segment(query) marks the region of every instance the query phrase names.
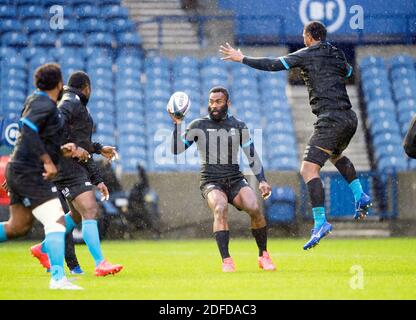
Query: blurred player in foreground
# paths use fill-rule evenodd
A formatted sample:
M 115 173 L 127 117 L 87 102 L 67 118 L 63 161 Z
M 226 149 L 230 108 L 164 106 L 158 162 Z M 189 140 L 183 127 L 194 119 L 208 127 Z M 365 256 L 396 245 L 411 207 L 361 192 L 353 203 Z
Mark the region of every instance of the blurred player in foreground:
M 51 277 L 49 288 L 54 289 L 73 290 L 82 288 L 68 281 L 64 273 L 65 222 L 63 209 L 59 200 L 56 187 L 51 181 L 57 173 L 57 165 L 63 160 L 62 156 L 86 159 L 89 155 L 85 150 L 79 149 L 72 143 L 68 143 L 62 146 L 62 120 L 57 108 L 56 104 L 62 94 L 63 87 L 62 74 L 58 64 L 45 64 L 36 69 L 34 77 L 37 90 L 28 97 L 24 105 L 20 121 L 21 126 L 20 135 L 6 170 L 6 181 L 3 186 L 9 192 L 11 201 L 10 208 L 10 217 L 8 221 L 0 223 L 0 242 L 25 235 L 32 227 L 35 218 L 43 224 L 45 233 L 45 247 L 49 254 Z
M 267 251 L 267 230 L 266 221 L 260 209 L 255 192 L 250 188 L 246 179 L 240 170 L 238 162 L 239 149 L 241 145 L 249 161 L 251 169 L 259 182 L 259 188 L 264 199 L 271 194 L 271 188 L 266 180 L 261 162 L 254 147 L 254 143 L 250 138 L 248 129 L 245 123 L 228 114 L 228 108 L 230 103 L 228 91 L 222 87 L 214 87 L 209 92 L 208 111 L 209 115 L 192 121 L 187 128 L 185 134 L 181 132 L 181 120 L 173 116 L 170 111 L 169 114 L 174 122 L 175 126 L 172 138 L 172 153 L 177 154 L 182 153 L 195 142 L 198 147 L 201 165 L 201 180 L 200 187 L 202 194 L 214 216 L 213 230 L 223 262 L 222 267 L 223 272 L 235 272 L 235 266 L 229 251 L 229 226 L 227 220 L 228 202 L 239 210 L 247 212 L 251 219 L 251 229 L 259 250 L 258 264 L 261 269 L 272 271 L 275 267 Z
M 54 181 L 58 189 L 67 199 L 71 211 L 65 215 L 66 227 L 66 233 L 70 232 L 82 221 L 82 236 L 95 262 L 95 276 L 105 276 L 109 274 L 115 274 L 121 271 L 124 266 L 117 264 L 113 265 L 105 259 L 102 253 L 97 223 L 98 207 L 93 189 L 93 185 L 97 186 L 103 196 L 102 201 L 108 200 L 109 194 L 105 185 L 92 158 L 82 163 L 74 159 L 65 159 L 61 162 L 59 171 Z M 68 85 L 64 87 L 64 93 L 58 107 L 64 119 L 64 141 L 72 141 L 89 152 L 99 154 L 110 160 L 117 157 L 116 148 L 109 146 L 103 146 L 99 143 L 93 143 L 91 139 L 93 130 L 93 120 L 87 108 L 87 104 L 91 93 L 91 84 L 88 75 L 81 71 L 76 71 L 69 76 Z M 44 242 L 31 248 L 32 253 L 46 269 L 49 265 L 46 247 Z
M 255 58 L 244 56 L 240 50 L 236 50 L 228 44 L 220 47 L 220 52 L 224 55 L 223 60 L 239 62 L 260 70 L 269 71 L 289 70 L 291 68 L 301 68 L 301 74 L 309 92 L 309 100 L 312 111 L 317 117 L 317 121 L 314 125 L 314 131 L 307 145 L 300 171 L 308 189 L 315 223 L 310 240 L 302 247 L 306 250 L 316 246 L 322 238 L 332 231 L 332 226 L 326 220 L 324 204 L 324 190 L 320 175 L 320 171 L 328 159 L 332 162 L 348 183 L 354 195 L 356 211 L 354 215 L 354 219 L 364 219 L 372 205 L 370 197 L 364 193 L 353 164 L 347 157 L 342 154 L 349 144 L 356 131 L 358 122 L 356 115 L 352 108 L 346 89 L 346 79 L 352 75 L 352 67 L 348 64 L 342 51 L 326 41 L 327 30 L 321 22 L 311 22 L 305 26 L 303 33 L 304 43 L 306 47 L 288 55 L 274 59 L 262 58 Z

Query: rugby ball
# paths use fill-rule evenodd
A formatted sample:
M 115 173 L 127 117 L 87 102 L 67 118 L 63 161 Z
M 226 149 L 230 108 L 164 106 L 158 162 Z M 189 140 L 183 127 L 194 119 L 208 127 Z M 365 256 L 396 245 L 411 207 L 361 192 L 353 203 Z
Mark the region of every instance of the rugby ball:
M 167 105 L 167 111 L 171 114 L 176 118 L 178 119 L 182 119 L 186 115 L 190 108 L 191 104 L 191 102 L 188 96 L 185 92 L 181 92 L 179 91 L 172 94 Z

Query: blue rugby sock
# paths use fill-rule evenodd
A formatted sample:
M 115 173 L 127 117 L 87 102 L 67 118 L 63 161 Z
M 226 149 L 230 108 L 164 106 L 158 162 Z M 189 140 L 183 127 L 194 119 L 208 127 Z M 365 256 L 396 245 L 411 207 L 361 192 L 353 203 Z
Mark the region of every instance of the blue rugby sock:
M 66 228 L 65 234 L 67 234 L 73 231 L 73 229 L 77 226 L 76 224 L 69 213 L 68 213 L 64 215 L 64 216 Z M 47 253 L 45 242 L 45 239 L 41 244 L 41 252 L 43 253 Z
M 352 191 L 353 192 L 355 201 L 358 201 L 361 197 L 363 193 L 362 185 L 361 184 L 359 179 L 357 177 L 356 179 L 352 181 L 349 185 L 349 186 Z
M 46 234 L 45 240 L 45 246 L 47 251 L 51 266 L 50 272 L 53 279 L 55 280 L 59 280 L 64 277 L 64 263 L 65 241 L 65 232 L 53 232 Z
M 314 220 L 314 228 L 320 228 L 326 221 L 325 212 L 325 208 L 323 207 L 316 207 L 312 209 Z
M 101 248 L 98 230 L 97 221 L 95 220 L 83 220 L 82 223 L 82 235 L 85 242 L 90 252 L 94 259 L 96 267 L 100 262 L 104 260 L 101 250 Z
M 6 222 L 1 222 L 0 225 L 0 242 L 4 242 L 8 240 L 8 238 L 5 230 L 5 226 Z

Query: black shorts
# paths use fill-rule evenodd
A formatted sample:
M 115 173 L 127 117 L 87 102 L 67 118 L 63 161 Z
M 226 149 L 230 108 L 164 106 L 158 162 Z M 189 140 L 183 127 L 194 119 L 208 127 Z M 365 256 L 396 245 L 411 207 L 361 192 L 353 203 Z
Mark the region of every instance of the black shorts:
M 85 192 L 93 190 L 93 185 L 85 175 L 77 175 L 79 176 L 74 176 L 69 179 L 62 180 L 58 181 L 55 181 L 55 184 L 63 196 L 70 202 L 71 202 L 79 195 Z
M 208 181 L 202 182 L 200 188 L 203 199 L 207 199 L 208 193 L 215 189 L 222 191 L 227 195 L 228 203 L 233 204 L 233 201 L 243 187 L 249 186 L 248 181 L 244 178 L 239 178 Z M 241 209 L 236 208 L 239 210 Z
M 314 131 L 309 141 L 305 151 L 303 160 L 317 164 L 322 167 L 328 159 L 338 157 L 348 146 L 357 129 L 358 121 L 356 114 L 353 110 L 347 110 L 345 111 L 332 111 L 328 113 L 320 115 L 317 122 L 314 125 Z M 320 149 L 321 148 L 330 151 L 330 154 Z
M 21 204 L 28 208 L 34 209 L 40 205 L 52 199 L 58 198 L 58 191 L 55 185 L 51 182 L 44 179 L 41 171 L 36 171 L 30 172 L 22 169 L 12 163 L 8 163 L 6 169 L 6 179 L 10 196 L 10 205 Z

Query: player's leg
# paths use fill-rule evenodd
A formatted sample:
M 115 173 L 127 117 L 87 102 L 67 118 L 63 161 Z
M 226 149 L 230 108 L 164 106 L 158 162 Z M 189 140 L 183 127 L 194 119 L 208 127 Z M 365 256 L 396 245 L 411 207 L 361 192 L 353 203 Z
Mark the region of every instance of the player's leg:
M 220 254 L 223 262 L 222 267 L 223 272 L 235 272 L 235 266 L 229 252 L 229 228 L 227 219 L 228 209 L 228 199 L 226 194 L 220 189 L 216 188 L 211 190 L 203 196 L 207 199 L 207 203 L 213 214 L 214 218 L 213 226 L 213 230 Z
M 81 268 L 80 268 L 76 257 L 74 244 L 72 238 L 72 231 L 77 225 L 72 217 L 72 215 L 76 216 L 77 214 L 73 214 L 69 209 L 69 207 L 62 194 L 63 193 L 58 193 L 59 199 L 64 210 L 64 212 L 68 212 L 64 216 L 66 229 L 65 252 L 65 259 L 70 270 L 77 269 L 81 270 L 81 272 L 76 273 L 82 273 Z M 50 263 L 47 254 L 46 244 L 45 239 L 42 243 L 34 245 L 30 249 L 33 256 L 37 258 L 44 268 L 49 271 L 50 267 Z M 78 221 L 81 221 L 81 216 L 79 215 Z
M 122 270 L 123 266 L 119 265 L 113 265 L 106 261 L 102 253 L 97 222 L 98 212 L 98 204 L 97 204 L 94 192 L 92 190 L 81 193 L 72 200 L 71 204 L 75 210 L 73 211 L 79 213 L 82 217 L 82 232 L 83 238 L 94 260 L 96 268 L 94 273 L 98 276 L 104 276 L 108 274 L 115 274 Z
M 3 242 L 26 235 L 32 227 L 34 219 L 30 208 L 25 207 L 21 204 L 14 204 L 10 206 L 10 216 L 8 221 L 2 222 L 0 224 L 0 242 Z
M 319 243 L 320 239 L 327 235 L 332 230 L 332 226 L 326 221 L 325 208 L 324 203 L 325 199 L 325 195 L 322 181 L 320 177 L 320 172 L 321 168 L 330 157 L 331 151 L 309 144 L 305 151 L 304 161 L 302 163 L 300 172 L 307 187 L 311 204 L 314 221 L 314 226 L 310 240 L 302 247 L 306 250 L 315 246 Z M 310 139 L 313 141 L 314 136 Z
M 50 263 L 50 272 L 51 274 L 50 289 L 65 289 L 74 290 L 83 289 L 68 281 L 65 276 L 64 269 L 65 234 L 65 224 L 64 213 L 60 202 L 58 198 L 53 198 L 55 199 L 48 200 L 37 206 L 32 211 L 33 215 L 41 222 L 44 227 L 45 235 L 45 244 Z
M 259 251 L 259 256 L 258 260 L 260 268 L 271 271 L 276 269 L 268 253 L 267 248 L 267 224 L 265 218 L 260 209 L 258 201 L 255 192 L 248 186 L 244 186 L 239 190 L 237 195 L 233 199 L 233 205 L 249 214 L 251 221 L 251 230 L 257 244 Z

